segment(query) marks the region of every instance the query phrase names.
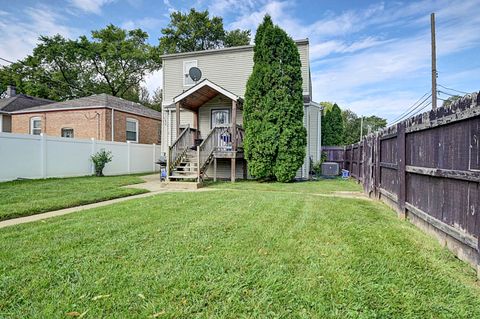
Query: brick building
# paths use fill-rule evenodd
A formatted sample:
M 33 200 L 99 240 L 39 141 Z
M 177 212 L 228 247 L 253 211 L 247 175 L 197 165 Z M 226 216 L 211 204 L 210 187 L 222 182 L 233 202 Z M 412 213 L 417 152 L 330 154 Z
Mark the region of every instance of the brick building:
M 160 143 L 161 113 L 139 104 L 106 94 L 99 94 L 67 101 L 47 104 L 17 111 L 11 113 L 11 132 L 23 134 L 39 134 L 44 133 L 50 136 L 56 136 L 85 139 L 92 138 L 100 140 L 123 142 L 129 141 L 144 144 Z

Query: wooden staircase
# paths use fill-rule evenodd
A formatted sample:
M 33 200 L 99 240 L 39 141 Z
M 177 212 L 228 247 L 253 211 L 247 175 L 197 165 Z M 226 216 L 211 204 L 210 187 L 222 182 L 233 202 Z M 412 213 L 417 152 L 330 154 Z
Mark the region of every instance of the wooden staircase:
M 198 147 L 194 148 L 194 138 L 195 134 L 189 126 L 184 130 L 169 149 L 167 164 L 168 170 L 168 180 L 175 181 L 195 181 L 200 184 L 206 177 L 206 172 L 210 164 L 215 157 L 215 152 L 222 151 L 236 155 L 237 146 L 241 146 L 243 142 L 244 132 L 243 128 L 237 125 L 232 133 L 232 128 L 229 124 L 228 126 L 218 126 L 214 127 L 205 139 Z
M 172 168 L 170 178 L 172 180 L 181 180 L 198 179 L 199 175 L 198 173 L 198 169 L 197 150 L 187 149 L 181 156 L 179 160 L 175 164 Z

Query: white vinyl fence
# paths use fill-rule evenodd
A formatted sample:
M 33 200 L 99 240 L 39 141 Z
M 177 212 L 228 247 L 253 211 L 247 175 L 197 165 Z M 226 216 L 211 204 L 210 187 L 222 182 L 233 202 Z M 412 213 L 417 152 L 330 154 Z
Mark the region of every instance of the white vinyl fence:
M 83 176 L 94 174 L 94 167 L 89 157 L 103 148 L 113 154 L 112 162 L 108 163 L 104 170 L 104 175 L 114 175 L 134 173 L 153 172 L 159 171 L 159 166 L 155 164 L 161 154 L 160 145 L 152 144 L 145 144 L 127 143 L 80 139 L 54 137 L 43 135 L 39 136 L 22 134 L 0 133 L 0 181 L 6 181 L 21 178 L 28 178 L 33 179 L 37 178 Z

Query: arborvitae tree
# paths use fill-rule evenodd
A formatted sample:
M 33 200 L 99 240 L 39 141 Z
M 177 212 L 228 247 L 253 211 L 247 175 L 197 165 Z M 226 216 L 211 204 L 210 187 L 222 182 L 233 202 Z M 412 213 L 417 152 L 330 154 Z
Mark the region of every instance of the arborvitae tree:
M 337 104 L 334 104 L 331 110 L 327 111 L 322 122 L 322 137 L 323 145 L 330 146 L 342 145 L 344 140 L 344 127 L 342 113 L 341 109 L 339 108 Z
M 304 161 L 306 148 L 306 131 L 303 125 L 303 105 L 301 63 L 298 49 L 294 41 L 281 28 L 273 25 L 271 18 L 267 15 L 258 29 L 255 37 L 254 60 L 254 66 L 253 71 L 248 81 L 245 95 L 244 116 L 244 123 L 246 131 L 244 144 L 246 157 L 250 174 L 258 178 L 267 179 L 276 179 L 282 182 L 291 181 Z

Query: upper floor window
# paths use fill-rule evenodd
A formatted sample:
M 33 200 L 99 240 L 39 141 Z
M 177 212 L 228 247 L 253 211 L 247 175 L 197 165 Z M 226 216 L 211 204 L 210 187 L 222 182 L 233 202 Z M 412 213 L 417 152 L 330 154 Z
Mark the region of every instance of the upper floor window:
M 190 77 L 189 72 L 190 68 L 195 67 L 197 67 L 197 61 L 195 60 L 191 60 L 193 61 L 184 61 L 183 64 L 184 83 L 184 86 L 191 86 L 195 84 L 195 81 Z
M 61 131 L 61 137 L 70 138 L 74 138 L 74 129 L 72 128 L 62 128 Z
M 126 123 L 126 140 L 138 143 L 138 120 L 131 118 L 127 118 Z
M 30 120 L 30 134 L 35 135 L 40 135 L 42 132 L 42 128 L 41 117 L 32 117 Z

